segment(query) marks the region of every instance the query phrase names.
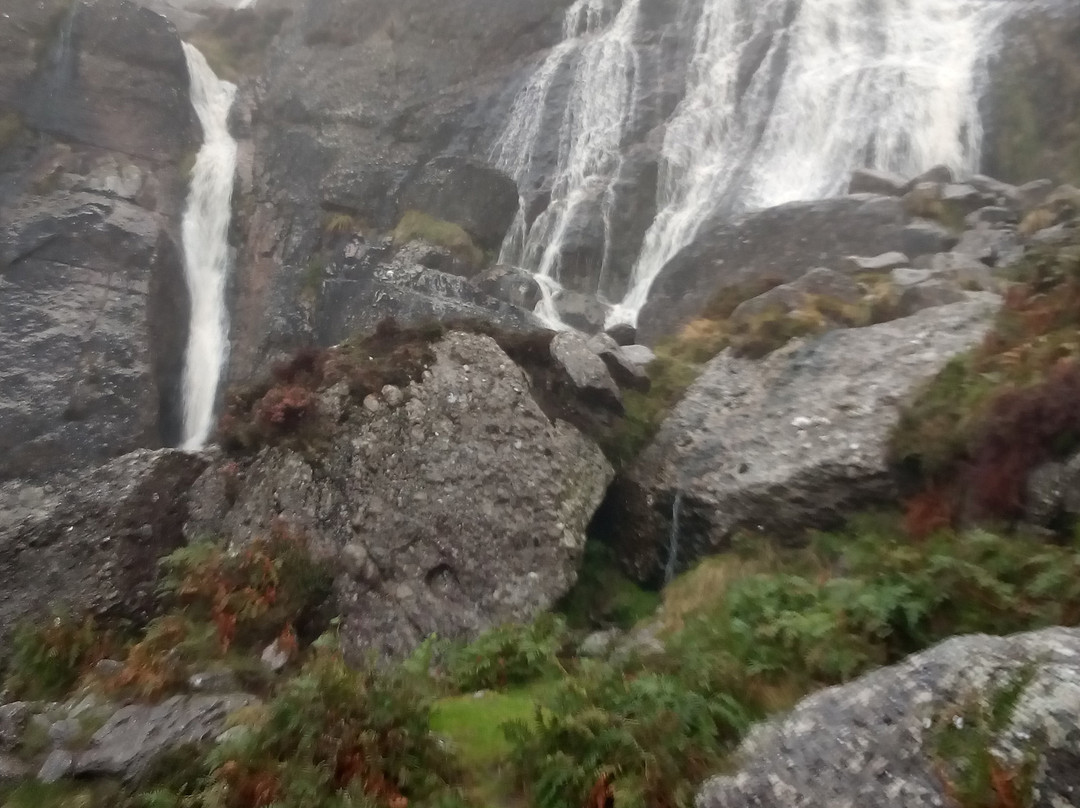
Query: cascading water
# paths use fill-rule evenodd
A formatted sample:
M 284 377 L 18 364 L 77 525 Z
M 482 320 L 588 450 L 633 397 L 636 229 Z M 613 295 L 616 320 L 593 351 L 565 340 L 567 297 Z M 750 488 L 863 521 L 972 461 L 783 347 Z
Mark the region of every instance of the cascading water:
M 678 250 L 687 245 L 707 218 L 723 207 L 735 212 L 769 207 L 792 201 L 823 198 L 842 192 L 853 168 L 869 167 L 909 176 L 942 163 L 961 173 L 975 173 L 981 159 L 982 129 L 978 105 L 986 58 L 1006 5 L 993 0 L 803 0 L 782 35 L 774 36 L 769 52 L 741 97 L 737 77 L 742 53 L 762 29 L 785 12 L 789 0 L 762 0 L 735 13 L 732 0 L 710 0 L 701 19 L 687 96 L 667 128 L 663 150 L 661 196 L 658 215 L 647 235 L 625 299 L 612 311 L 608 322 L 635 322 L 657 275 Z
M 182 228 L 185 271 L 190 300 L 191 316 L 183 379 L 183 447 L 191 449 L 202 447 L 211 432 L 218 387 L 228 352 L 225 294 L 229 263 L 228 236 L 237 147 L 228 130 L 228 118 L 236 93 L 235 85 L 218 79 L 197 49 L 185 43 L 184 49 L 191 81 L 191 100 L 202 128 L 204 139 L 195 163 Z
M 545 126 L 548 99 L 562 70 L 572 70 L 575 75 L 558 123 L 558 150 L 547 209 L 533 221 L 528 223 L 525 199 L 503 247 L 499 261 L 533 268 L 543 295 L 536 313 L 551 326 L 562 327 L 553 297 L 559 287 L 559 247 L 580 205 L 598 200 L 605 219 L 605 230 L 610 230 L 611 185 L 621 163 L 624 135 L 634 116 L 637 79 L 637 54 L 632 41 L 640 0 L 626 0 L 620 8 L 619 0 L 577 0 L 568 10 L 564 22 L 564 41 L 552 51 L 517 98 L 507 126 L 495 146 L 495 162 L 522 185 L 534 171 Z
M 1004 0 L 687 0 L 683 18 L 694 31 L 687 58 L 684 96 L 664 128 L 657 211 L 620 302 L 610 312 L 609 323 L 634 322 L 658 273 L 710 217 L 841 194 L 853 168 L 866 166 L 910 176 L 941 162 L 963 173 L 978 169 L 983 134 L 977 106 L 986 66 L 999 25 L 1014 4 Z M 541 143 L 559 142 L 557 166 L 549 174 L 551 205 L 528 227 L 525 209 L 504 245 L 502 259 L 534 270 L 545 289 L 542 315 L 557 322 L 551 297 L 563 241 L 576 206 L 601 195 L 606 212 L 614 205 L 614 180 L 636 113 L 641 55 L 634 34 L 642 24 L 642 0 L 626 0 L 614 14 L 615 0 L 578 0 L 568 12 L 564 42 L 554 49 L 519 96 L 496 148 L 497 162 L 532 193 L 545 157 Z M 561 70 L 574 70 L 572 88 L 561 116 L 551 116 L 547 101 Z M 591 279 L 602 277 L 607 267 L 596 267 Z

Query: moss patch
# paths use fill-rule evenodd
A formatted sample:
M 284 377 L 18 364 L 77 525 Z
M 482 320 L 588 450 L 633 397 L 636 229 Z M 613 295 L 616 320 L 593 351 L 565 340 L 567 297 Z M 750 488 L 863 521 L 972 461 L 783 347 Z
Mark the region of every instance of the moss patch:
M 421 240 L 446 249 L 478 268 L 486 263 L 486 255 L 474 242 L 467 232 L 457 224 L 437 219 L 420 211 L 410 210 L 405 213 L 393 232 L 393 240 L 396 245 L 401 246 L 415 240 Z

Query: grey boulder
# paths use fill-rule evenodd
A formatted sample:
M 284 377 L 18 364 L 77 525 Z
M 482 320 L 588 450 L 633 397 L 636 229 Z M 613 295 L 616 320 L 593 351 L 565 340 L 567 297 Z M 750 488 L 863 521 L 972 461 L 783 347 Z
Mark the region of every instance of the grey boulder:
M 1003 730 L 984 741 L 1007 771 L 1033 752 L 1040 757 L 1030 795 L 1032 808 L 1059 808 L 1080 804 L 1080 630 L 1057 628 L 1010 637 L 970 636 L 955 638 L 895 665 L 805 699 L 786 717 L 758 727 L 744 742 L 737 756 L 741 763 L 737 773 L 708 781 L 697 794 L 696 808 L 936 808 L 953 803 L 946 784 L 953 761 L 941 757 L 935 739 L 944 721 L 962 731 L 964 710 L 986 709 L 994 694 L 1030 676 Z

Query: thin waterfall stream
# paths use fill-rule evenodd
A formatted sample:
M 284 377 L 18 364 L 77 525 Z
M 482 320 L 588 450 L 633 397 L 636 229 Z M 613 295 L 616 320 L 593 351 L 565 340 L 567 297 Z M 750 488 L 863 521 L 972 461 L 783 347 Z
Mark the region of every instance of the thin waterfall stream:
M 677 571 L 680 538 L 681 534 L 681 523 L 683 500 L 682 490 L 678 489 L 675 493 L 672 508 L 672 517 L 667 560 L 664 575 L 664 585 L 666 586 L 673 581 Z
M 183 377 L 183 448 L 196 449 L 204 445 L 212 430 L 218 389 L 228 354 L 228 316 L 225 297 L 230 261 L 228 235 L 238 145 L 229 133 L 228 120 L 237 89 L 235 85 L 217 78 L 201 53 L 191 45 L 183 43 L 191 81 L 191 100 L 202 128 L 204 140 L 196 158 L 182 228 L 185 274 L 189 293 L 191 314 Z

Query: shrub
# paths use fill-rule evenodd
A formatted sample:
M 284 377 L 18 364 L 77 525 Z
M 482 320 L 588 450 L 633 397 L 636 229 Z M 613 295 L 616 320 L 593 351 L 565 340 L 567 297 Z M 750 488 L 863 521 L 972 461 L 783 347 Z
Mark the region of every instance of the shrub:
M 345 383 L 352 402 L 359 403 L 368 395 L 378 393 L 387 385 L 406 387 L 421 376 L 435 359 L 430 344 L 442 335 L 444 329 L 437 325 L 403 329 L 390 319 L 379 324 L 373 334 L 354 338 L 335 348 L 304 347 L 298 350 L 289 358 L 275 364 L 269 377 L 256 384 L 229 390 L 218 431 L 221 444 L 231 452 L 251 452 L 267 445 L 282 445 L 316 456 L 324 449 L 327 439 L 336 427 L 321 414 L 318 405 L 318 394 L 340 383 Z
M 233 552 L 217 543 L 201 542 L 182 547 L 163 560 L 163 590 L 191 619 L 212 624 L 223 652 L 235 642 L 245 647 L 257 648 L 276 637 L 286 639 L 286 645 L 295 645 L 296 631 L 329 595 L 332 578 L 328 570 L 312 558 L 302 537 L 283 522 L 273 523 L 269 537 L 256 539 Z
M 66 695 L 76 684 L 80 676 L 97 662 L 107 657 L 117 644 L 114 635 L 102 629 L 93 617 L 76 618 L 58 613 L 44 626 L 25 624 L 17 629 L 12 640 L 12 655 L 6 671 L 5 687 L 17 697 L 24 699 L 57 699 Z
M 580 629 L 612 626 L 627 630 L 654 612 L 661 601 L 658 594 L 643 589 L 621 572 L 610 548 L 593 540 L 586 545 L 583 562 L 574 588 L 560 601 L 558 608 L 572 628 Z
M 558 657 L 566 642 L 565 626 L 561 619 L 551 615 L 544 615 L 531 624 L 502 626 L 486 632 L 470 644 L 452 649 L 447 657 L 445 666 L 448 679 L 458 691 L 467 692 L 485 689 L 501 689 L 525 684 L 551 675 L 561 670 Z
M 696 692 L 674 676 L 653 674 L 627 676 L 605 665 L 589 667 L 579 677 L 567 681 L 555 696 L 538 709 L 534 723 L 512 722 L 506 728 L 512 746 L 511 761 L 516 775 L 537 808 L 563 808 L 567 806 L 603 804 L 608 796 L 623 808 L 654 808 L 691 805 L 698 782 L 717 770 L 724 754 L 748 726 L 749 714 L 729 696 Z
M 320 649 L 296 676 L 268 706 L 268 717 L 262 725 L 217 748 L 211 755 L 211 784 L 207 789 L 229 808 L 305 808 L 311 805 L 328 805 L 337 808 L 372 806 L 399 808 L 441 795 L 452 797 L 451 782 L 458 774 L 430 731 L 431 701 L 416 680 L 396 670 L 380 672 L 372 665 L 350 670 L 336 649 Z
M 1017 269 L 1018 284 L 1011 289 L 990 333 L 979 348 L 948 363 L 903 412 L 892 437 L 890 451 L 892 461 L 915 491 L 952 489 L 955 509 L 976 517 L 1016 517 L 1022 510 L 1025 482 L 1032 469 L 1049 460 L 1064 457 L 1080 446 L 1080 410 L 1075 405 L 1080 388 L 1080 243 L 1063 248 L 1035 251 Z

